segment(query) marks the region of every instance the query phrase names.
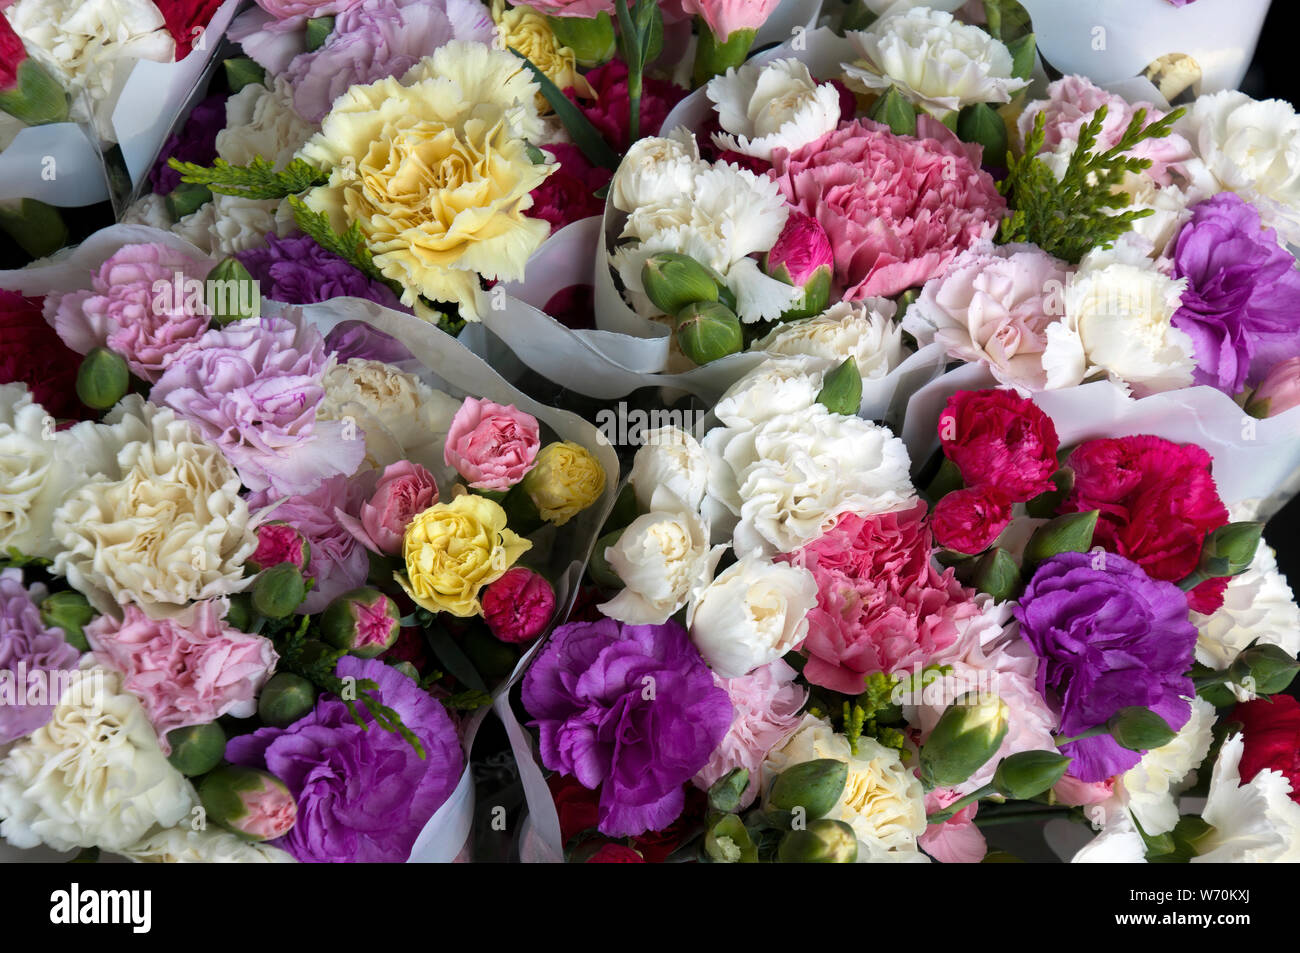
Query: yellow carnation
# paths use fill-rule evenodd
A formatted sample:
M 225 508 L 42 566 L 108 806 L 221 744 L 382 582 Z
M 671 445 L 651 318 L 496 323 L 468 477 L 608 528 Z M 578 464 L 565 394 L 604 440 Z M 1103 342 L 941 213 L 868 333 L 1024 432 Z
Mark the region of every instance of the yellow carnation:
M 581 94 L 588 97 L 594 94 L 584 77 L 578 72 L 575 51 L 560 43 L 546 18 L 527 7 L 515 7 L 505 11 L 503 2 L 493 4 L 493 14 L 503 46 L 517 51 L 524 56 L 562 90 L 573 87 Z M 552 108 L 540 91 L 535 99 L 540 112 L 549 113 Z
M 537 86 L 514 55 L 477 43 L 452 41 L 416 65 L 401 81 L 391 78 L 352 87 L 336 101 L 318 133 L 299 152 L 301 158 L 331 173 L 329 182 L 306 193 L 306 205 L 327 215 L 338 232 L 356 221 L 377 269 L 402 286 L 401 301 L 426 318 L 434 314 L 419 298 L 458 304 L 462 318 L 479 320 L 475 302 L 480 276 L 507 281 L 522 278 L 527 259 L 548 234 L 549 224 L 522 214 L 532 205 L 531 193 L 557 166 L 531 161 L 527 140 L 542 133 L 536 105 Z
M 418 515 L 406 528 L 403 544 L 406 573 L 395 573 L 395 579 L 415 602 L 432 612 L 446 611 L 461 618 L 480 613 L 479 591 L 502 576 L 532 544 L 508 529 L 506 513 L 496 502 L 475 494 L 464 494 L 447 503 L 438 503 Z
M 536 506 L 542 519 L 561 526 L 599 498 L 605 489 L 605 474 L 603 468 L 590 452 L 577 443 L 565 441 L 548 444 L 538 453 L 534 467 L 523 479 L 523 488 Z

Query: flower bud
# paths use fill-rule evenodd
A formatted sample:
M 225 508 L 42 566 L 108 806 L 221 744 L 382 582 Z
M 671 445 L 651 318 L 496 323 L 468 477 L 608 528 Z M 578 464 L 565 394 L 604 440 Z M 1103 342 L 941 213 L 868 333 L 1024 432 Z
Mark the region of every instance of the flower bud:
M 757 848 L 743 822 L 737 815 L 729 813 L 718 820 L 705 834 L 704 849 L 707 856 L 716 863 L 755 863 L 759 860 Z
M 712 784 L 708 791 L 708 803 L 711 810 L 726 814 L 734 813 L 740 809 L 744 794 L 749 784 L 749 771 L 743 767 L 737 767 L 724 775 Z
M 228 765 L 210 772 L 199 786 L 198 793 L 208 819 L 245 840 L 257 842 L 278 838 L 287 833 L 296 822 L 297 804 L 284 783 L 268 772 L 241 766 Z
M 606 481 L 605 471 L 593 454 L 584 447 L 571 441 L 557 441 L 546 445 L 538 452 L 534 466 L 516 488 L 530 499 L 540 518 L 557 526 L 561 526 L 597 501 L 604 492 Z M 514 512 L 510 511 L 511 528 L 514 528 Z
M 300 570 L 286 561 L 263 571 L 257 575 L 252 587 L 252 603 L 255 610 L 266 618 L 276 619 L 285 618 L 296 610 L 306 597 L 306 585 Z
M 1009 711 L 1003 700 L 996 694 L 960 698 L 945 710 L 920 752 L 921 779 L 928 789 L 953 787 L 966 781 L 997 752 L 1009 729 Z
M 1111 735 L 1120 746 L 1129 750 L 1144 751 L 1160 748 L 1172 741 L 1176 733 L 1160 715 L 1143 706 L 1130 706 L 1119 709 L 1107 722 L 1107 727 Z
M 273 727 L 284 728 L 294 723 L 311 711 L 317 699 L 317 688 L 307 679 L 289 672 L 279 672 L 272 676 L 263 687 L 258 699 L 257 715 L 265 724 Z
M 743 348 L 743 335 L 739 319 L 733 311 L 718 302 L 698 302 L 686 306 L 676 315 L 676 334 L 678 345 L 685 356 L 698 365 L 704 365 L 731 354 L 740 352 Z
M 1210 578 L 1239 575 L 1247 570 L 1251 565 L 1261 538 L 1263 523 L 1242 521 L 1230 523 L 1215 530 L 1207 536 L 1203 544 L 1198 570 Z
M 765 806 L 769 811 L 791 813 L 800 808 L 807 820 L 823 817 L 835 806 L 843 792 L 847 781 L 848 767 L 846 762 L 835 759 L 817 759 L 794 765 L 782 772 L 776 777 L 768 791 Z
M 168 760 L 180 773 L 188 777 L 203 775 L 215 768 L 223 760 L 226 743 L 225 733 L 215 721 L 202 724 L 174 729 L 167 734 L 167 741 L 171 748 Z
M 62 122 L 68 119 L 68 98 L 64 90 L 45 68 L 28 55 L 22 41 L 7 19 L 0 15 L 0 110 L 6 112 L 28 125 Z
M 18 246 L 32 258 L 37 259 L 51 255 L 68 244 L 68 229 L 59 210 L 53 206 L 35 199 L 23 198 L 8 200 L 0 200 L 0 226 Z
M 891 85 L 884 94 L 878 96 L 867 114 L 870 119 L 887 125 L 895 135 L 915 135 L 917 127 L 917 119 L 915 109 L 895 86 Z
M 1270 695 L 1286 691 L 1300 668 L 1300 662 L 1279 646 L 1265 643 L 1257 643 L 1240 653 L 1231 666 L 1232 680 L 1239 684 L 1248 685 L 1257 695 Z
M 666 315 L 675 315 L 688 305 L 697 302 L 716 302 L 719 298 L 719 287 L 725 284 L 724 279 L 709 267 L 686 255 L 672 252 L 661 252 L 650 256 L 643 265 L 641 276 L 643 286 L 652 303 Z
M 89 645 L 82 628 L 93 620 L 97 614 L 82 594 L 72 590 L 48 595 L 40 604 L 39 609 L 42 622 L 46 627 L 56 627 L 63 630 L 65 641 L 70 645 L 84 652 L 89 650 Z
M 1072 759 L 1057 752 L 1044 750 L 1030 750 L 1016 753 L 1001 760 L 995 772 L 992 783 L 998 794 L 1008 799 L 1027 800 L 1037 796 L 1051 788 L 1063 777 Z
M 852 828 L 846 822 L 822 818 L 809 823 L 806 829 L 790 831 L 783 836 L 778 849 L 778 855 L 780 863 L 854 863 L 857 859 L 858 847 L 857 838 Z
M 284 522 L 275 521 L 261 524 L 256 531 L 257 547 L 253 554 L 246 560 L 246 564 L 256 573 L 283 563 L 288 563 L 300 570 L 305 570 L 310 558 L 310 542 L 299 532 Z
M 358 588 L 344 593 L 333 600 L 320 616 L 320 635 L 325 642 L 360 658 L 373 658 L 392 647 L 400 634 L 401 614 L 395 602 L 379 590 L 370 588 Z
M 608 12 L 601 11 L 594 17 L 556 17 L 550 16 L 546 18 L 558 43 L 572 50 L 579 65 L 585 68 L 595 67 L 610 60 L 616 53 L 616 39 L 611 17 Z
M 816 400 L 833 413 L 849 416 L 855 416 L 860 408 L 862 392 L 862 381 L 855 359 L 850 356 L 834 369 L 825 375 L 822 386 Z
M 988 103 L 974 103 L 963 108 L 957 117 L 956 130 L 958 136 L 963 142 L 979 144 L 983 149 L 982 160 L 990 166 L 1005 168 L 1007 164 L 1008 142 L 1007 128 L 1000 114 Z
M 194 212 L 213 199 L 213 194 L 206 186 L 195 183 L 182 183 L 166 196 L 164 203 L 169 216 L 173 221 L 177 221 Z
M 86 354 L 79 367 L 75 387 L 77 395 L 86 406 L 101 411 L 110 409 L 125 396 L 129 388 L 130 376 L 125 360 L 107 347 L 95 347 Z
M 251 593 L 243 592 L 229 596 L 229 607 L 224 618 L 229 625 L 242 632 L 250 632 L 256 623 L 256 613 L 252 605 Z
M 1032 568 L 1052 557 L 1065 552 L 1086 552 L 1090 549 L 1100 510 L 1062 515 L 1038 527 L 1030 538 L 1024 550 L 1023 561 L 1026 571 L 1031 572 Z
M 206 286 L 211 292 L 212 300 L 204 301 L 212 315 L 213 323 L 220 326 L 260 315 L 260 295 L 259 284 L 235 257 L 227 257 L 218 263 L 207 275 Z
M 804 289 L 803 303 L 782 314 L 782 320 L 792 320 L 820 315 L 829 306 L 833 261 L 832 247 L 824 229 L 816 219 L 800 211 L 792 210 L 781 234 L 764 258 L 763 267 L 766 274 L 783 282 Z
M 1258 418 L 1266 418 L 1279 415 L 1300 404 L 1300 357 L 1293 357 L 1274 366 L 1255 390 L 1245 405 L 1246 413 Z

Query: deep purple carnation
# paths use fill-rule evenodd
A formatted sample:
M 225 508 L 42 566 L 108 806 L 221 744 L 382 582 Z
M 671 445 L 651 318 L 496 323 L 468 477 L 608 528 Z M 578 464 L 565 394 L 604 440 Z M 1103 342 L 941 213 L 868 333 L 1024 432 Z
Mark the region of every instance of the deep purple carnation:
M 1172 323 L 1191 336 L 1195 347 L 1196 382 L 1214 387 L 1236 396 L 1247 383 L 1257 384 L 1273 366 L 1300 354 L 1300 274 L 1290 253 L 1280 246 L 1274 230 L 1262 228 L 1258 210 L 1234 193 L 1226 191 L 1192 207 L 1192 217 L 1177 236 L 1174 257 L 1174 274 L 1189 281 Z
M 396 338 L 360 320 L 348 320 L 335 325 L 325 336 L 326 350 L 333 353 L 340 364 L 353 359 L 379 361 L 407 369 L 403 366 L 416 360 L 407 347 Z
M 322 697 L 310 713 L 286 729 L 268 727 L 228 741 L 225 757 L 232 763 L 266 769 L 284 782 L 297 801 L 297 822 L 286 836 L 272 842 L 302 862 L 405 862 L 424 825 L 456 788 L 465 765 L 454 724 L 440 704 L 411 679 L 381 661 L 344 656 L 337 664 L 336 675 L 376 681 L 383 704 L 395 710 L 424 746 L 424 759 L 399 735 L 371 724 L 367 730 L 356 724 L 344 703 L 330 696 Z M 356 708 L 368 722 L 370 717 L 359 703 Z
M 683 786 L 706 764 L 730 726 L 733 714 L 727 691 L 715 685 L 712 674 L 680 625 L 671 621 L 661 625 L 623 625 L 607 618 L 590 623 L 573 623 L 559 627 L 523 680 L 523 701 L 539 731 L 542 762 L 548 767 L 574 777 L 589 790 L 599 787 L 598 830 L 611 837 L 632 836 L 667 827 L 684 809 Z
M 209 167 L 217 156 L 216 141 L 217 135 L 226 125 L 226 93 L 220 93 L 205 98 L 192 109 L 180 132 L 171 134 L 162 146 L 158 159 L 149 174 L 152 191 L 156 194 L 167 195 L 181 184 L 180 174 L 166 163 L 171 157 Z
M 1149 578 L 1137 564 L 1116 554 L 1098 553 L 1063 553 L 1041 564 L 1015 610 L 1023 635 L 1043 662 L 1038 671 L 1038 688 L 1046 697 L 1049 688 L 1061 710 L 1061 733 L 1070 738 L 1105 723 L 1122 707 L 1149 707 L 1177 731 L 1188 721 L 1194 686 L 1186 674 L 1192 665 L 1198 629 L 1189 621 L 1186 595 L 1174 584 Z M 1110 735 L 1104 734 L 1064 745 L 1061 750 L 1074 759 L 1069 773 L 1083 782 L 1100 781 L 1137 765 L 1141 753 L 1122 748 Z
M 266 245 L 237 253 L 236 257 L 254 279 L 259 280 L 261 294 L 268 299 L 299 305 L 326 301 L 333 298 L 349 296 L 373 301 L 383 306 L 409 313 L 409 309 L 401 305 L 395 294 L 384 284 L 368 277 L 348 262 L 323 248 L 308 236 L 298 235 L 282 238 L 269 233 Z
M 49 676 L 51 672 L 76 670 L 81 653 L 66 642 L 61 628 L 48 628 L 42 621 L 36 602 L 45 597 L 45 589 L 38 585 L 29 589 L 24 586 L 22 571 L 17 569 L 0 570 L 0 676 L 8 685 L 0 684 L 0 745 L 29 734 L 48 722 L 57 699 L 49 697 L 57 691 L 57 680 Z M 20 703 L 43 696 L 51 701 L 47 706 Z M 35 684 L 43 679 L 44 685 Z

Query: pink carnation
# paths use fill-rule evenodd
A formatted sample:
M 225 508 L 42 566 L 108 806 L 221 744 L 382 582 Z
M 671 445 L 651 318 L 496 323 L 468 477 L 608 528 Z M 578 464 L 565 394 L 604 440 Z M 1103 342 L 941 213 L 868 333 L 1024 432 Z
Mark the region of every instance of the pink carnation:
M 733 31 L 741 29 L 758 29 L 776 9 L 781 0 L 682 0 L 682 8 L 686 13 L 701 16 L 717 39 L 725 41 Z
M 809 631 L 801 649 L 808 659 L 803 672 L 809 682 L 846 694 L 861 693 L 866 677 L 877 672 L 898 672 L 923 664 L 958 640 L 958 622 L 977 613 L 951 569 L 939 573 L 929 562 L 932 546 L 924 502 L 909 510 L 868 516 L 845 515 L 826 534 L 784 558 L 811 571 L 818 584 L 818 604 L 808 615 Z
M 359 0 L 255 0 L 258 6 L 279 21 L 293 18 L 315 18 L 338 14 L 355 5 Z
M 1018 124 L 1022 139 L 1031 132 L 1038 113 L 1046 114 L 1044 151 L 1051 152 L 1063 143 L 1069 146 L 1077 142 L 1080 130 L 1102 105 L 1108 108 L 1095 148 L 1095 152 L 1103 152 L 1114 147 L 1138 110 L 1146 110 L 1145 126 L 1162 118 L 1167 114 L 1149 102 L 1129 103 L 1121 96 L 1105 91 L 1083 76 L 1069 75 L 1048 85 L 1048 99 L 1031 102 L 1020 116 Z M 1169 166 L 1194 157 L 1191 145 L 1182 135 L 1172 134 L 1165 137 L 1144 140 L 1127 154 L 1153 162 L 1145 172 L 1162 186 L 1170 184 Z
M 379 555 L 397 555 L 401 550 L 405 529 L 414 517 L 436 503 L 439 495 L 434 477 L 423 467 L 411 461 L 400 461 L 386 467 L 378 477 L 367 501 L 361 504 L 355 517 L 340 509 L 335 514 L 342 526 L 362 545 Z
M 980 149 L 961 142 L 940 124 L 923 117 L 917 122 L 922 138 L 894 135 L 886 126 L 866 119 L 843 123 L 835 131 L 791 153 L 781 148 L 773 151 L 773 173 L 790 204 L 817 219 L 825 229 L 835 254 L 835 278 L 845 300 L 894 295 L 942 273 L 958 253 L 992 234 L 1006 207 L 991 177 L 980 169 Z
M 970 555 L 981 553 L 993 543 L 1010 522 L 1012 517 L 1012 503 L 997 486 L 984 485 L 956 490 L 944 495 L 935 505 L 932 522 L 936 542 L 941 546 L 959 553 Z
M 800 712 L 808 697 L 808 692 L 795 682 L 797 672 L 780 659 L 754 669 L 747 675 L 729 679 L 715 677 L 715 683 L 727 691 L 734 711 L 730 728 L 708 762 L 693 779 L 695 786 L 705 790 L 733 769 L 744 767 L 749 773 L 749 783 L 742 798 L 742 809 L 752 803 L 759 793 L 759 768 L 767 753 L 797 727 L 801 719 Z
M 1096 782 L 1083 782 L 1068 773 L 1051 789 L 1057 802 L 1067 806 L 1089 806 L 1103 803 L 1111 799 L 1114 794 L 1116 778 L 1112 777 Z
M 310 554 L 310 546 L 298 531 L 284 523 L 274 521 L 260 525 L 257 530 L 257 548 L 247 561 L 248 565 L 257 571 L 287 562 L 302 570 L 306 568 Z
M 101 616 L 83 630 L 100 663 L 123 674 L 123 686 L 139 699 L 154 728 L 165 752 L 171 751 L 165 735 L 177 728 L 207 723 L 227 713 L 243 719 L 254 714 L 258 691 L 275 669 L 278 657 L 269 639 L 236 630 L 221 620 L 220 602 L 210 600 L 194 604 L 180 617 L 153 620 L 133 604 L 126 605 L 122 622 L 109 615 Z
M 268 840 L 284 836 L 294 825 L 297 818 L 297 805 L 291 793 L 281 784 L 267 783 L 258 788 L 239 792 L 239 797 L 247 814 L 238 820 L 238 827 L 241 832 L 260 840 Z
M 608 13 L 612 18 L 615 14 L 615 6 L 612 0 L 527 0 L 519 4 L 531 8 L 540 13 L 560 17 L 594 18 L 601 12 Z
M 535 418 L 511 405 L 504 405 L 468 396 L 453 418 L 446 440 L 444 454 L 445 463 L 457 471 L 473 488 L 499 491 L 508 489 L 520 481 L 532 467 L 540 446 L 539 424 Z
M 586 73 L 585 78 L 595 95 L 592 99 L 581 99 L 577 90 L 571 87 L 564 91 L 567 98 L 574 102 L 607 142 L 619 152 L 624 152 L 630 147 L 628 72 L 627 65 L 619 59 L 614 59 Z M 650 76 L 644 76 L 643 81 L 640 120 L 640 135 L 644 137 L 657 135 L 669 112 L 688 92 L 673 83 Z
M 942 823 L 929 825 L 919 840 L 920 847 L 929 855 L 942 863 L 980 863 L 987 853 L 987 844 L 983 834 L 974 822 L 978 807 L 978 802 L 967 806 Z M 956 802 L 961 796 L 953 789 L 936 789 L 925 794 L 925 808 L 927 815 L 938 813 Z
M 1031 401 L 1009 390 L 987 389 L 976 391 L 958 391 L 951 396 L 939 418 L 938 430 L 945 455 L 959 470 L 967 486 L 994 485 L 1013 502 L 1024 502 L 1054 488 L 1051 478 L 1058 468 L 1059 439 L 1052 420 Z
M 193 258 L 159 243 L 125 245 L 108 259 L 91 276 L 91 290 L 50 294 L 45 301 L 45 317 L 68 347 L 82 355 L 98 346 L 107 346 L 122 356 L 133 374 L 151 383 L 157 381 L 177 352 L 203 334 L 211 318 L 200 296 L 185 286 L 189 281 L 203 282 L 214 263 Z
M 516 566 L 485 588 L 480 598 L 484 619 L 493 635 L 500 641 L 517 644 L 527 643 L 540 636 L 549 624 L 555 612 L 556 598 L 554 589 L 546 578 L 528 568 Z

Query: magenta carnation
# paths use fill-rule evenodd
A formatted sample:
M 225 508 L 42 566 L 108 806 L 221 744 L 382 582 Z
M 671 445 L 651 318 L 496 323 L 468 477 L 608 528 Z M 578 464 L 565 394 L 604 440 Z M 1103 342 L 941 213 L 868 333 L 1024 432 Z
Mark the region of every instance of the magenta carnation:
M 576 89 L 565 89 L 566 96 L 578 105 L 586 117 L 616 150 L 623 152 L 629 147 L 628 72 L 626 64 L 617 58 L 588 72 L 585 77 L 595 94 L 592 100 L 580 99 Z M 686 94 L 686 90 L 670 82 L 647 76 L 643 79 L 639 134 L 643 137 L 656 135 L 670 111 Z
M 494 636 L 504 642 L 519 644 L 530 642 L 544 632 L 555 612 L 556 598 L 554 589 L 546 578 L 526 567 L 516 566 L 485 588 L 480 597 L 484 618 Z
M 612 174 L 610 170 L 592 165 L 577 147 L 566 143 L 555 143 L 543 147 L 543 151 L 549 152 L 559 162 L 559 168 L 531 193 L 534 205 L 526 211 L 529 216 L 546 220 L 554 232 L 575 221 L 588 217 L 603 214 L 604 201 L 594 194 L 609 183 Z

